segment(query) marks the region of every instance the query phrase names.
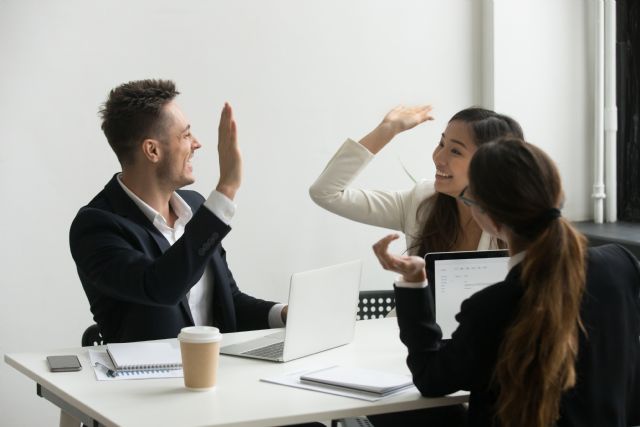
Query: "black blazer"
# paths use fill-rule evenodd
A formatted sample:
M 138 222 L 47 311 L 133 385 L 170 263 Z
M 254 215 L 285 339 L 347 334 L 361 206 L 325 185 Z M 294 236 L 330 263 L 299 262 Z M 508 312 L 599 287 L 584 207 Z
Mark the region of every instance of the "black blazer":
M 585 292 L 581 308 L 581 317 L 588 334 L 580 336 L 578 357 L 576 366 L 577 378 L 576 386 L 564 394 L 561 402 L 559 426 L 623 426 L 640 424 L 640 268 L 636 259 L 622 247 L 612 245 L 588 249 L 588 266 Z M 461 390 L 470 391 L 469 410 L 469 426 L 492 426 L 497 391 L 491 380 L 496 364 L 498 350 L 507 327 L 512 323 L 523 291 L 519 283 L 521 270 L 517 265 L 508 274 L 504 281 L 486 288 L 464 301 L 456 318 L 460 324 L 450 340 L 441 340 L 441 330 L 435 322 L 434 304 L 431 292 L 426 288 L 422 290 L 395 288 L 400 338 L 409 350 L 407 361 L 416 385 L 423 395 L 435 397 Z
M 178 190 L 178 194 L 189 204 L 194 214 L 185 228 L 184 234 L 172 247 L 124 191 L 114 176 L 90 203 L 79 210 L 70 228 L 70 248 L 93 315 L 106 342 L 126 342 L 176 337 L 182 327 L 194 325 L 186 295 L 202 276 L 206 265 L 211 266 L 214 285 L 213 308 L 214 324 L 224 332 L 268 328 L 268 312 L 275 303 L 254 298 L 240 291 L 228 267 L 221 241 L 231 229 L 205 207 L 200 208 L 205 199 L 195 191 Z

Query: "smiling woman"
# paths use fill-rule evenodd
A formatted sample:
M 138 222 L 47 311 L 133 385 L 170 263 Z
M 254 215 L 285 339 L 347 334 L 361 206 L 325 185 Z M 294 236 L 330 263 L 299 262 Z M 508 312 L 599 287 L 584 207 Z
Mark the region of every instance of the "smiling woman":
M 496 249 L 505 245 L 482 230 L 471 216 L 470 207 L 457 198 L 468 185 L 467 173 L 472 157 L 480 145 L 503 136 L 523 137 L 520 125 L 513 119 L 482 108 L 468 108 L 457 113 L 450 119 L 432 156 L 436 169 L 435 179 L 418 182 L 412 189 L 401 191 L 369 190 L 350 188 L 350 184 L 380 150 L 398 134 L 431 119 L 431 106 L 398 107 L 389 112 L 378 126 L 358 143 L 350 139 L 345 142 L 310 189 L 310 195 L 317 204 L 334 213 L 359 222 L 400 231 L 406 235 L 408 253 L 423 256 L 428 252 Z M 411 425 L 450 426 L 465 425 L 466 409 L 461 405 L 434 410 L 423 410 L 374 416 L 369 418 L 376 426 Z
M 470 161 L 478 146 L 505 135 L 523 137 L 520 125 L 511 118 L 486 109 L 474 107 L 465 109 L 455 114 L 449 121 L 432 155 L 436 170 L 435 179 L 418 182 L 413 189 L 402 191 L 368 190 L 349 188 L 350 184 L 380 150 L 398 134 L 431 119 L 431 106 L 398 107 L 389 112 L 380 124 L 359 142 L 348 139 L 338 151 L 310 189 L 311 198 L 320 206 L 332 212 L 355 221 L 404 232 L 407 240 L 407 249 L 411 254 L 423 256 L 428 252 L 460 250 L 476 250 L 493 249 L 503 246 L 499 241 L 482 232 L 472 219 L 468 207 L 455 199 L 467 185 L 467 172 Z

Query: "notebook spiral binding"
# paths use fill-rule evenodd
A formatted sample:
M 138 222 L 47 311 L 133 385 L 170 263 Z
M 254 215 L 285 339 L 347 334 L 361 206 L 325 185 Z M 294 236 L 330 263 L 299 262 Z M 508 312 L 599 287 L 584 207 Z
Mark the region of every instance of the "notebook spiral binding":
M 145 372 L 162 371 L 166 371 L 178 369 L 182 368 L 182 364 L 143 364 L 141 365 L 127 365 L 119 367 L 118 370 L 120 372 Z
M 132 376 L 130 377 L 151 373 L 156 373 L 169 372 L 173 370 L 179 369 L 182 367 L 170 368 L 159 368 L 155 368 L 145 369 L 139 369 L 135 370 L 129 369 L 125 370 L 113 371 L 110 376 Z

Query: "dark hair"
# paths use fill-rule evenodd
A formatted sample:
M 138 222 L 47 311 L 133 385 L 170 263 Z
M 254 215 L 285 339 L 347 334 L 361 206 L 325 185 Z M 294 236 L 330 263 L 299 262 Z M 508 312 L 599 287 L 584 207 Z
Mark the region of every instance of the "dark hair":
M 171 80 L 160 80 L 148 79 L 125 83 L 111 90 L 107 99 L 99 112 L 102 119 L 101 127 L 109 143 L 122 165 L 131 164 L 133 160 L 133 153 L 140 143 L 147 138 L 153 138 L 162 139 L 169 124 L 167 119 L 163 113 L 163 107 L 179 94 Z
M 580 306 L 585 285 L 586 253 L 586 239 L 561 217 L 558 206 L 563 196 L 560 177 L 552 160 L 540 149 L 519 139 L 510 138 L 488 143 L 479 148 L 472 159 L 469 170 L 469 188 L 475 199 L 493 220 L 508 227 L 513 232 L 513 236 L 527 251 L 522 264 L 521 283 L 524 291 L 513 322 L 507 329 L 500 345 L 494 379 L 498 389 L 496 413 L 502 425 L 512 425 L 538 427 L 554 425 L 559 415 L 560 400 L 563 392 L 574 385 L 576 380 L 575 364 L 578 348 L 578 334 L 581 327 Z
M 452 250 L 460 236 L 461 230 L 459 222 L 459 216 L 456 199 L 450 196 L 436 192 L 436 193 L 422 202 L 417 211 L 418 221 L 425 217 L 421 234 L 414 247 L 410 249 L 413 254 L 417 248 L 417 255 L 424 256 L 427 252 L 446 251 Z M 523 138 L 522 128 L 514 119 L 480 107 L 472 107 L 460 111 L 453 116 L 449 122 L 462 121 L 470 126 L 474 139 L 474 143 L 479 146 L 503 136 L 511 136 Z M 503 243 L 500 247 L 507 247 Z

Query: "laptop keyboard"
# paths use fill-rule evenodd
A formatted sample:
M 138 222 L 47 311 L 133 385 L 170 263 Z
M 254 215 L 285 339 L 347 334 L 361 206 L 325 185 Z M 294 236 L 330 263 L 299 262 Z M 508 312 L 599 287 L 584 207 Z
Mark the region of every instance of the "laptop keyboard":
M 284 346 L 284 342 L 280 342 L 263 347 L 247 351 L 242 353 L 243 355 L 247 355 L 260 357 L 271 358 L 278 358 L 282 356 Z

